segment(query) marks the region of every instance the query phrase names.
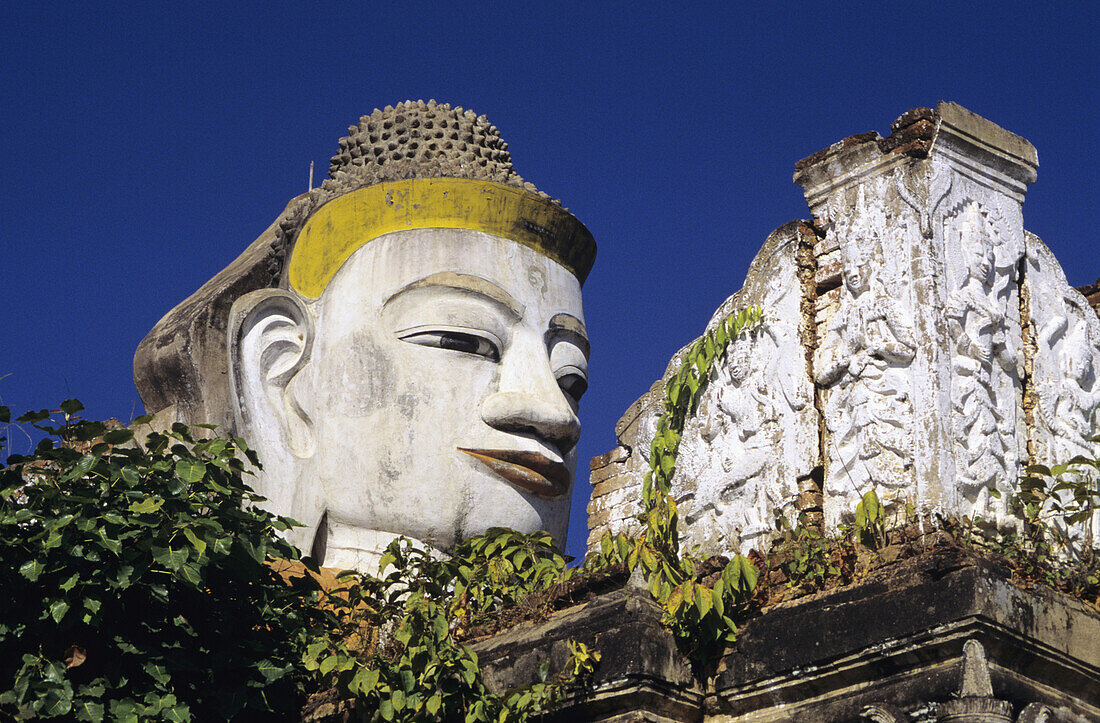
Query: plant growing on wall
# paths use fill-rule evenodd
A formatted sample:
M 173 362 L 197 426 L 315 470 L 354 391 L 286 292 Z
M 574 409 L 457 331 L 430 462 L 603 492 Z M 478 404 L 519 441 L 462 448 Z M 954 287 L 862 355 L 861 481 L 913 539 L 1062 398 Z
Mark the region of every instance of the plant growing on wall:
M 663 415 L 658 420 L 650 451 L 650 469 L 643 481 L 643 509 L 638 518 L 642 524 L 642 533 L 633 539 L 621 535 L 606 535 L 601 541 L 601 551 L 588 565 L 597 566 L 622 559 L 630 570 L 642 568 L 652 594 L 665 610 L 666 622 L 688 655 L 698 663 L 705 664 L 736 638 L 736 615 L 750 600 L 757 583 L 757 570 L 747 558 L 736 554 L 718 573 L 699 580 L 699 561 L 680 552 L 677 506 L 671 492 L 680 442 L 686 422 L 694 411 L 715 364 L 724 357 L 729 346 L 745 334 L 753 333 L 761 325 L 763 313 L 759 306 L 754 306 L 731 314 L 710 329 L 689 348 L 678 371 L 668 381 L 665 387 Z

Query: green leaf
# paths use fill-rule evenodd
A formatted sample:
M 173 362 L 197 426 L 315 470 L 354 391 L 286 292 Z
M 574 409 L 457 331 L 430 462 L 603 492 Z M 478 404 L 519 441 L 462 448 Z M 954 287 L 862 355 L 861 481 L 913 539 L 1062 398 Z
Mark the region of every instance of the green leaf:
M 671 454 L 665 453 L 660 455 L 660 469 L 666 476 L 666 478 L 670 476 L 675 466 L 675 457 Z
M 199 587 L 202 581 L 202 578 L 198 568 L 192 563 L 184 563 L 179 569 L 180 577 L 189 584 L 194 587 Z
M 175 472 L 178 477 L 188 484 L 194 484 L 201 480 L 205 473 L 205 466 L 202 462 L 190 460 L 179 460 L 175 466 Z
M 19 571 L 25 578 L 32 582 L 36 581 L 45 568 L 44 563 L 36 559 L 31 559 L 20 566 Z
M 755 567 L 748 558 L 740 554 L 735 556 L 731 563 L 736 566 L 738 572 L 739 584 L 734 588 L 742 591 L 749 592 L 756 588 L 758 579 L 758 573 Z
M 42 409 L 44 410 L 33 411 L 29 411 L 17 418 L 16 422 L 23 424 L 34 424 L 44 420 L 49 419 L 50 414 L 49 410 Z
M 684 602 L 683 591 L 683 586 L 679 586 L 673 588 L 664 605 L 671 615 L 675 615 Z
M 84 405 L 77 399 L 67 399 L 60 404 L 59 407 L 66 415 L 74 415 L 85 409 Z
M 700 618 L 705 617 L 712 607 L 713 599 L 711 590 L 702 585 L 699 585 L 695 595 L 695 604 Z
M 360 668 L 353 677 L 351 685 L 353 691 L 357 691 L 360 697 L 364 697 L 376 688 L 379 678 L 379 669 L 374 669 Z
M 72 707 L 72 697 L 71 688 L 67 687 L 52 687 L 46 691 L 43 697 L 36 702 L 36 707 L 43 717 L 56 717 L 64 715 L 70 712 Z
M 188 552 L 184 549 L 175 550 L 167 547 L 152 546 L 150 550 L 155 561 L 171 571 L 178 571 L 188 558 Z
M 164 503 L 164 499 L 157 496 L 151 496 L 145 498 L 140 502 L 131 503 L 128 510 L 136 514 L 145 514 L 154 513 L 160 509 Z
M 69 603 L 63 600 L 59 600 L 52 603 L 49 608 L 50 614 L 54 621 L 59 623 L 69 609 Z
M 326 675 L 334 669 L 339 661 L 338 656 L 334 655 L 330 655 L 321 661 L 319 666 L 319 670 L 322 675 Z
M 116 429 L 106 432 L 103 436 L 103 441 L 108 444 L 115 445 L 123 444 L 132 440 L 134 435 L 132 429 Z
M 92 468 L 96 463 L 98 459 L 95 455 L 84 455 L 72 469 L 60 479 L 61 484 L 71 480 L 83 478 Z
M 184 535 L 187 539 L 197 551 L 200 556 L 205 553 L 207 546 L 206 542 L 196 536 L 190 527 L 184 527 L 182 530 Z
M 88 698 L 82 698 L 73 703 L 73 711 L 77 720 L 98 723 L 104 719 L 105 710 L 104 705 Z

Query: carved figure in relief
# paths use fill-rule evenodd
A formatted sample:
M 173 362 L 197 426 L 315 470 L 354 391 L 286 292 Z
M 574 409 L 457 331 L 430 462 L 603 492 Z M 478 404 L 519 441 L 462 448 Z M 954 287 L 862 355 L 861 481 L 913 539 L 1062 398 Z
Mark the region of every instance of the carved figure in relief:
M 702 439 L 712 451 L 712 458 L 718 461 L 721 471 L 711 470 L 696 497 L 713 505 L 737 501 L 737 515 L 744 517 L 730 522 L 745 540 L 771 529 L 769 513 L 775 501 L 768 499 L 768 484 L 763 480 L 753 480 L 765 472 L 769 464 L 775 464 L 779 455 L 780 414 L 769 393 L 767 382 L 775 379 L 765 373 L 770 349 L 764 349 L 767 332 L 762 332 L 733 345 L 725 362 L 718 367 L 711 388 L 716 390 L 713 396 L 708 395 L 698 410 Z
M 272 511 L 295 518 L 306 525 L 291 532 L 291 540 L 326 565 L 369 570 L 391 538 L 402 534 L 444 548 L 492 526 L 548 531 L 564 543 L 579 431 L 576 408 L 587 385 L 587 344 L 580 290 L 596 253 L 591 235 L 571 214 L 514 173 L 506 146 L 484 117 L 434 102 L 403 103 L 364 117 L 342 141 L 325 184 L 293 202 L 287 214 L 233 264 L 162 320 L 140 346 L 134 368 L 146 408 L 189 422 L 214 422 L 246 437 L 265 463 L 256 484 Z
M 998 273 L 995 239 L 979 206 L 972 202 L 966 204 L 953 226 L 953 237 L 947 240 L 958 244 L 962 268 L 957 269 L 958 282 L 948 299 L 946 314 L 953 340 L 952 359 L 952 414 L 956 437 L 965 453 L 959 468 L 959 482 L 979 511 L 986 511 L 989 504 L 988 491 L 1008 477 L 1007 442 L 1015 432 L 1010 427 L 1012 420 L 998 402 L 998 392 L 1003 374 L 1014 375 L 1017 361 L 1017 346 L 1006 332 L 1006 318 L 1000 286 L 1011 282 L 1010 274 Z
M 825 333 L 822 343 L 815 353 L 815 378 L 819 384 L 830 388 L 825 407 L 825 418 L 830 437 L 828 453 L 843 468 L 829 473 L 850 481 L 854 492 L 863 492 L 873 485 L 897 489 L 909 483 L 905 471 L 913 463 L 910 434 L 912 407 L 905 368 L 914 360 L 916 346 L 912 320 L 907 310 L 872 277 L 869 244 L 873 242 L 854 229 L 847 229 L 840 239 L 845 294 Z
M 1059 308 L 1039 331 L 1038 343 L 1051 358 L 1052 368 L 1062 371 L 1061 379 L 1046 380 L 1039 384 L 1040 410 L 1046 411 L 1043 422 L 1059 437 L 1056 453 L 1066 457 L 1094 452 L 1090 437 L 1100 431 L 1100 382 L 1095 364 L 1100 357 L 1100 337 L 1095 330 L 1100 324 L 1095 323 L 1093 310 L 1082 304 L 1080 295 L 1075 292 L 1064 293 Z

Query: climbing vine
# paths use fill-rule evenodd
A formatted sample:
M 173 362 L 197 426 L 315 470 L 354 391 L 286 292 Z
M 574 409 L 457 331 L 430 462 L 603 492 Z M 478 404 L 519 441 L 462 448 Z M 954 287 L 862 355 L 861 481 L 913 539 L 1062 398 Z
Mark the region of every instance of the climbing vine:
M 704 579 L 699 559 L 681 553 L 678 528 L 678 510 L 671 490 L 678 451 L 684 428 L 709 380 L 712 367 L 724 357 L 730 344 L 760 328 L 763 311 L 756 305 L 731 314 L 709 330 L 688 349 L 678 370 L 665 385 L 663 408 L 650 449 L 650 469 L 643 480 L 643 509 L 638 518 L 642 525 L 642 533 L 632 539 L 621 534 L 603 536 L 600 551 L 590 565 L 624 559 L 629 570 L 642 569 L 653 597 L 663 606 L 667 624 L 685 651 L 697 663 L 705 665 L 736 637 L 737 627 L 734 617 L 749 604 L 756 586 L 758 573 L 754 565 L 742 555 L 736 555 L 717 571 L 708 570 Z

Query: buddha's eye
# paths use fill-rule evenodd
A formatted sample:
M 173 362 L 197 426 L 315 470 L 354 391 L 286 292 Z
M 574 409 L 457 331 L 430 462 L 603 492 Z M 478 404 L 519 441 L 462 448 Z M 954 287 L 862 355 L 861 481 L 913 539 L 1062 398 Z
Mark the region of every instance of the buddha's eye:
M 569 396 L 575 403 L 579 404 L 581 398 L 587 390 L 588 386 L 587 378 L 581 373 L 573 367 L 571 367 L 558 371 L 557 380 L 559 386 L 565 394 Z
M 487 337 L 468 332 L 451 330 L 434 330 L 430 331 L 417 331 L 399 336 L 400 340 L 415 344 L 461 352 L 481 356 L 496 362 L 500 359 L 499 347 L 495 342 Z

